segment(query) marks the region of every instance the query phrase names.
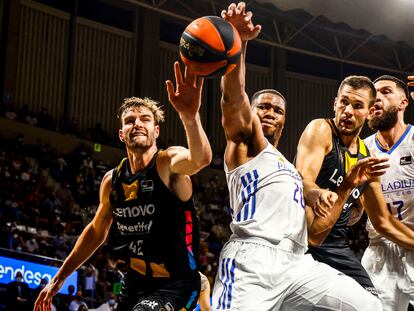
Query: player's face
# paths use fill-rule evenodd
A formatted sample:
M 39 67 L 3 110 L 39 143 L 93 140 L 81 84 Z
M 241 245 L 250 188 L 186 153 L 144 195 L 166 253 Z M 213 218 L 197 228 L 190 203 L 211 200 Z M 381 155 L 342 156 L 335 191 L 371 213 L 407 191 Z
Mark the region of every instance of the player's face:
M 159 134 L 159 126 L 155 124 L 154 116 L 150 109 L 143 106 L 132 108 L 123 112 L 122 117 L 122 127 L 119 131 L 119 136 L 120 140 L 124 142 L 127 148 L 132 149 L 145 149 L 150 147 L 155 144 L 157 138 Z
M 382 80 L 375 83 L 377 94 L 376 101 L 373 107 L 370 108 L 368 120 L 368 125 L 373 129 L 383 131 L 391 129 L 397 122 L 398 116 L 399 106 L 402 101 L 404 97 L 401 91 L 397 87 L 396 83 L 394 81 Z
M 260 94 L 256 101 L 254 108 L 254 112 L 258 115 L 262 126 L 263 132 L 266 137 L 273 142 L 278 140 L 280 137 L 285 123 L 286 109 L 286 104 L 283 99 L 279 96 L 275 94 L 269 93 Z
M 370 89 L 366 88 L 358 89 L 354 89 L 348 85 L 345 85 L 338 94 L 338 96 L 335 100 L 335 104 L 334 108 L 335 112 L 335 123 L 341 135 L 349 136 L 358 135 L 366 120 L 369 111 L 370 93 L 371 95 Z

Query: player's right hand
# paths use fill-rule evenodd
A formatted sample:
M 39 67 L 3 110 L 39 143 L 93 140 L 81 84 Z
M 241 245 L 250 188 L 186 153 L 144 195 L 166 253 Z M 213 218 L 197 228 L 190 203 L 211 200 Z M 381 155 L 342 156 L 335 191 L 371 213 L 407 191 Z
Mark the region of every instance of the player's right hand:
M 52 281 L 48 283 L 44 289 L 40 292 L 38 297 L 35 302 L 33 311 L 51 311 L 52 301 L 53 298 L 58 292 L 63 285 L 64 281 L 59 281 L 55 279 L 52 279 Z
M 327 189 L 318 189 L 318 195 L 316 199 L 313 203 L 313 208 L 315 215 L 320 216 L 318 217 L 323 217 L 327 216 L 330 212 L 330 210 L 334 205 L 337 199 L 338 199 L 338 195 L 336 193 L 331 191 Z
M 232 23 L 239 33 L 240 37 L 242 41 L 246 41 L 254 39 L 258 36 L 261 30 L 261 25 L 253 25 L 252 18 L 252 12 L 245 12 L 246 4 L 243 2 L 241 2 L 236 5 L 234 2 L 230 4 L 227 10 L 223 10 L 221 13 L 222 18 Z

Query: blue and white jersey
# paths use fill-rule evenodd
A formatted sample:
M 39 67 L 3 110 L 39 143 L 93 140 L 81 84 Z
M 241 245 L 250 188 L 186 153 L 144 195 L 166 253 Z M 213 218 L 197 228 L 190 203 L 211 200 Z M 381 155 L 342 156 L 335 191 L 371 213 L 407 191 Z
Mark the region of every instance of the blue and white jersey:
M 229 172 L 225 164 L 226 175 L 230 196 L 230 203 L 232 211 L 232 222 L 230 226 L 233 233 L 231 239 L 238 239 L 263 240 L 274 245 L 279 243 L 285 237 L 304 247 L 307 247 L 307 233 L 303 193 L 302 179 L 293 165 L 275 148 L 269 143 L 257 156 Z
M 389 161 L 390 167 L 381 178 L 381 186 L 387 205 L 389 211 L 398 219 L 414 231 L 414 127 L 409 125 L 401 137 L 390 150 L 384 150 L 378 142 L 376 138 L 378 134 L 374 134 L 365 139 L 364 142 L 374 155 L 379 156 L 385 156 L 389 157 Z M 367 221 L 367 230 L 371 239 L 382 237 L 374 229 L 370 221 Z

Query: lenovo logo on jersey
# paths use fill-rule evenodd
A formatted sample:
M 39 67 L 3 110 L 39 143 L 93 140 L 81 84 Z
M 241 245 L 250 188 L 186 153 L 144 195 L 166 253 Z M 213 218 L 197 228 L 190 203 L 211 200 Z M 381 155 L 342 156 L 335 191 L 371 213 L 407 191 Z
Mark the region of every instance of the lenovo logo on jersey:
M 155 206 L 153 204 L 149 204 L 147 205 L 142 205 L 130 207 L 129 206 L 121 208 L 115 208 L 114 211 L 114 215 L 118 217 L 134 217 L 150 215 L 154 214 L 155 210 Z
M 406 157 L 401 157 L 400 160 L 400 165 L 408 165 L 412 163 L 412 157 L 410 156 L 404 156 Z

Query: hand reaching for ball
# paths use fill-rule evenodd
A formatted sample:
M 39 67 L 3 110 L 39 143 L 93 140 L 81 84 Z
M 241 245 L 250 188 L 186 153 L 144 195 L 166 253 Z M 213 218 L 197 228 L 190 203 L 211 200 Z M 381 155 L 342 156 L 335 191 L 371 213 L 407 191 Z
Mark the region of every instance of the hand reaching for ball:
M 248 11 L 248 12 L 245 11 L 246 5 L 244 2 L 241 2 L 236 5 L 235 3 L 230 4 L 227 10 L 223 10 L 221 13 L 222 18 L 232 23 L 233 25 L 238 31 L 242 41 L 246 41 L 254 39 L 258 36 L 261 30 L 261 25 L 253 25 L 252 18 L 252 12 Z

